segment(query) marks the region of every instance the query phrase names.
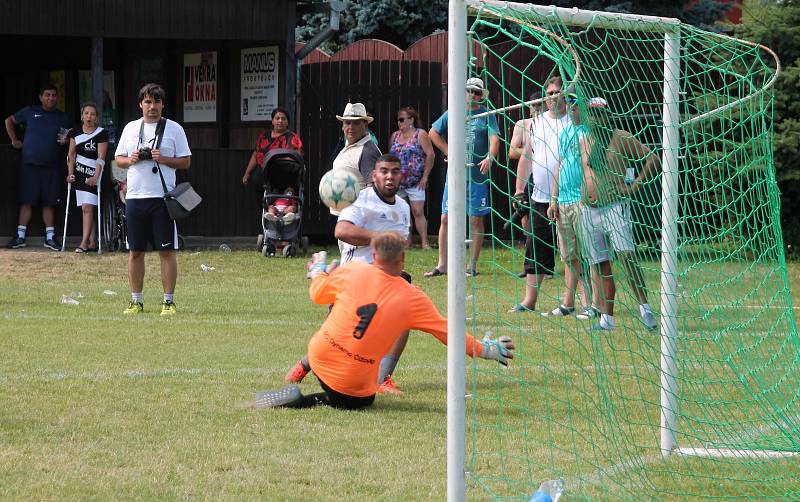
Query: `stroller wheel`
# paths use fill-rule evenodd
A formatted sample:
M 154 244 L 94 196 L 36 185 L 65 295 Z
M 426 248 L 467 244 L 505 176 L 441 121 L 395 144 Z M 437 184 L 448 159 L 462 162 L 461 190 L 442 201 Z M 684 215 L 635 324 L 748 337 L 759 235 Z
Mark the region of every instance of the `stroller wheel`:
M 257 238 L 257 242 L 256 247 L 257 250 L 261 250 L 263 245 L 264 240 L 264 236 L 263 234 L 259 234 Z
M 292 244 L 287 244 L 283 249 L 283 256 L 286 257 L 294 257 L 296 254 L 296 250 L 294 245 Z
M 261 247 L 261 252 L 264 257 L 268 257 L 270 256 L 268 247 L 269 246 L 265 245 Z

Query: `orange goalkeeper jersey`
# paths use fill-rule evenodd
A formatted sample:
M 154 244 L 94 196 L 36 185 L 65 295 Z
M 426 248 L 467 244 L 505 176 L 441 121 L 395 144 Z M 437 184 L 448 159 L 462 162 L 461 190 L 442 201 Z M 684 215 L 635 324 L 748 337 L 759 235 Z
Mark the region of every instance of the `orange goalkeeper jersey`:
M 418 288 L 398 276 L 390 276 L 376 266 L 359 262 L 352 262 L 335 270 L 330 274 L 320 274 L 312 281 L 309 292 L 312 300 L 319 304 L 334 304 L 330 314 L 309 342 L 309 361 L 313 372 L 328 386 L 336 392 L 356 397 L 366 397 L 376 393 L 380 361 L 403 332 L 413 329 L 428 332 L 445 344 L 447 343 L 447 320 L 442 317 L 427 295 Z M 481 344 L 475 344 L 472 336 L 467 335 L 466 352 L 469 356 L 481 355 Z

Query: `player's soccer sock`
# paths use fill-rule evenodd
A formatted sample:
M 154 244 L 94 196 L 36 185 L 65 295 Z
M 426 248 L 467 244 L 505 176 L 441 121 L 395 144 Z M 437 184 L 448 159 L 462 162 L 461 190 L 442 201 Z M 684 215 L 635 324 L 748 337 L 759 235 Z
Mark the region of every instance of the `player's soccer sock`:
M 164 293 L 164 303 L 170 302 L 171 303 L 173 302 L 174 294 L 174 293 L 172 294 Z
M 55 233 L 55 228 L 53 227 L 46 227 L 46 240 L 50 240 L 54 239 Z
M 387 377 L 394 373 L 395 368 L 399 360 L 399 358 L 392 355 L 387 355 L 382 358 L 380 365 L 378 379 L 378 384 L 382 384 Z
M 600 325 L 603 329 L 607 329 L 609 330 L 614 328 L 614 320 L 613 315 L 605 314 L 605 313 L 601 315 L 600 324 Z
M 131 292 L 131 300 L 134 302 L 142 304 L 143 302 L 143 293 L 141 292 Z
M 27 228 L 25 225 L 19 225 L 17 228 L 17 235 L 19 239 L 23 239 L 24 240 L 26 236 L 26 232 Z

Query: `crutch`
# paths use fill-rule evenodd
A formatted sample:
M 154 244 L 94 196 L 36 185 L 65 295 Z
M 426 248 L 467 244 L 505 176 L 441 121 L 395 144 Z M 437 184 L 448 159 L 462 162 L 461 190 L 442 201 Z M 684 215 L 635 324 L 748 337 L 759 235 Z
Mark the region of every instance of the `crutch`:
M 102 254 L 102 230 L 101 207 L 101 200 L 102 182 L 104 163 L 101 159 L 97 159 L 96 168 L 100 170 L 100 175 L 98 176 L 97 191 L 97 254 Z
M 66 203 L 64 224 L 63 227 L 63 233 L 61 251 L 62 252 L 64 251 L 67 231 L 67 225 L 70 203 L 70 199 L 71 193 L 72 183 L 68 183 L 67 192 Z

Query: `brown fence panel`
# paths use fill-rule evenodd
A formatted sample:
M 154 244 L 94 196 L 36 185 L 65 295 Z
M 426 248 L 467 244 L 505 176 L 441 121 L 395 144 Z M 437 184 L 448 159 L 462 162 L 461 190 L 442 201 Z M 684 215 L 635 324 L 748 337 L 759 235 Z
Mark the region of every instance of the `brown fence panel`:
M 368 111 L 375 119 L 370 128 L 375 135 L 382 151 L 389 151 L 388 138 L 396 128 L 396 112 L 400 105 L 409 105 L 430 115 L 423 118 L 426 130 L 442 110 L 441 89 L 442 64 L 425 61 L 400 61 L 391 53 L 387 60 L 372 60 L 344 59 L 334 56 L 330 62 L 304 64 L 301 68 L 301 88 L 298 121 L 298 130 L 306 146 L 306 156 L 309 166 L 307 180 L 307 217 L 309 234 L 317 238 L 332 236 L 336 218 L 331 217 L 326 207 L 319 202 L 317 188 L 320 178 L 331 166 L 331 162 L 343 145 L 340 124 L 334 116 L 340 114 L 348 101 L 364 103 Z M 429 213 L 432 217 L 431 233 L 438 229 L 441 182 L 433 173 L 432 188 L 429 192 Z M 361 41 L 359 54 L 375 53 Z M 381 43 L 377 49 L 386 50 L 385 44 Z

